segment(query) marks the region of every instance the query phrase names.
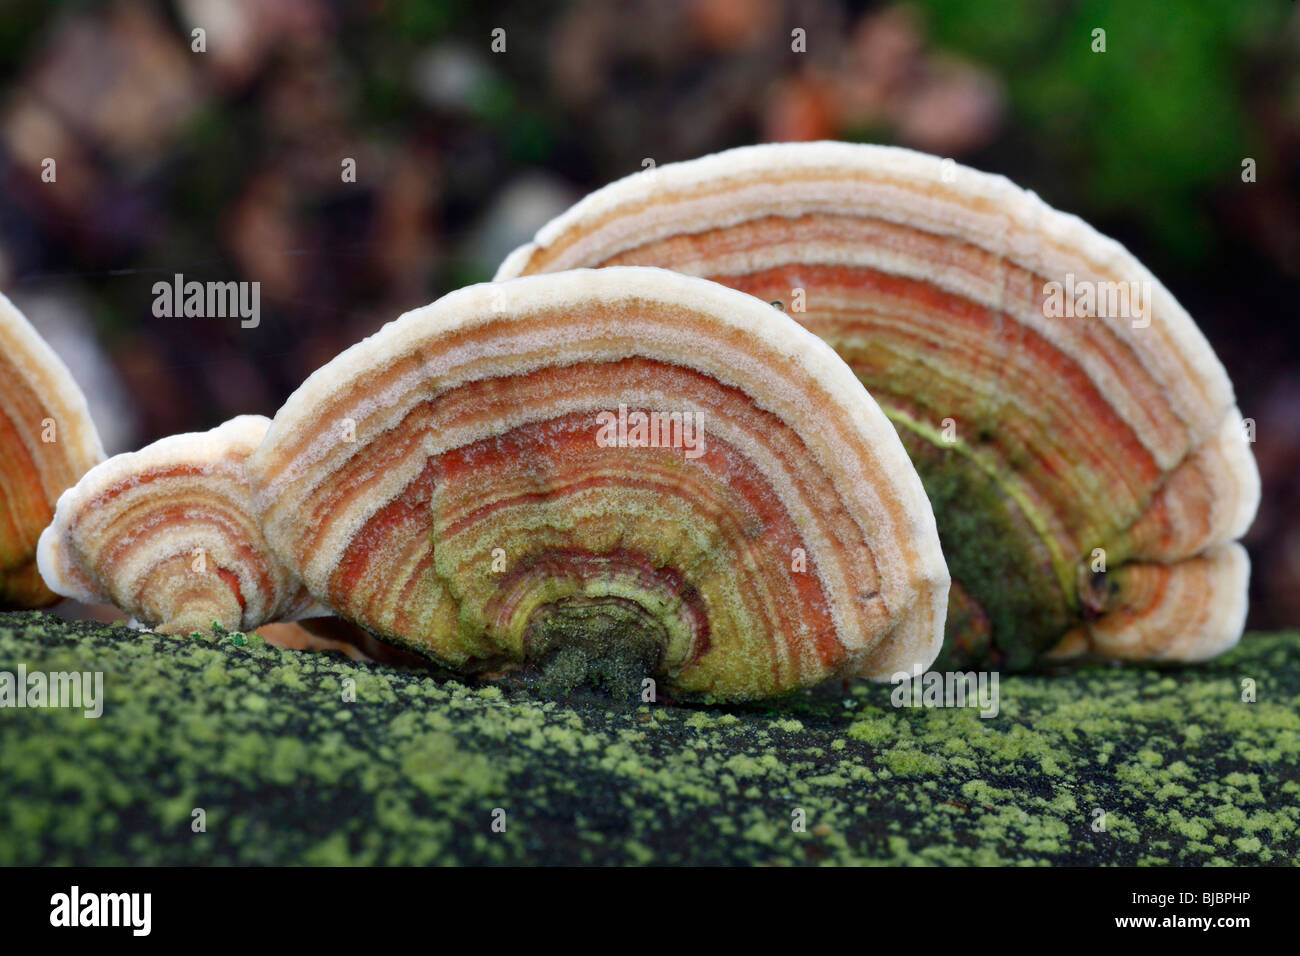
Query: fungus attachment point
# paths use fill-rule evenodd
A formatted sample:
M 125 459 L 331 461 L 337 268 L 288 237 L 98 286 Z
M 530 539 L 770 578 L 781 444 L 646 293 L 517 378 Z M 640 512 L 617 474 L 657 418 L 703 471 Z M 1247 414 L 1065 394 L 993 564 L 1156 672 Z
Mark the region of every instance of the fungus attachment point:
M 656 269 L 610 269 L 537 277 L 464 289 L 398 319 L 313 374 L 282 408 L 248 466 L 267 541 L 319 600 L 372 633 L 466 671 L 493 672 L 530 665 L 546 669 L 543 686 L 559 694 L 586 680 L 623 693 L 648 678 L 673 695 L 742 699 L 774 695 L 836 675 L 886 678 L 895 671 L 928 666 L 940 646 L 948 580 L 929 504 L 896 433 L 850 371 L 825 344 L 762 302 L 712 283 Z M 339 440 L 340 420 L 352 421 L 351 441 Z
M 36 566 L 37 543 L 42 530 L 50 523 L 58 496 L 105 456 L 85 399 L 65 365 L 6 297 L 0 294 L 0 609 L 46 606 L 59 599 L 43 582 Z
M 261 416 L 239 416 L 210 431 L 169 436 L 137 452 L 118 455 L 96 466 L 59 498 L 54 521 L 41 536 L 38 553 L 40 571 L 54 592 L 86 602 L 110 602 L 162 633 L 206 631 L 215 623 L 230 629 L 251 630 L 266 622 L 303 615 L 312 603 L 301 586 L 267 549 L 252 510 L 245 460 L 265 435 L 270 420 Z
M 940 159 L 902 149 L 837 143 L 753 146 L 655 169 L 653 182 L 638 174 L 599 190 L 547 225 L 502 264 L 498 279 L 592 266 L 657 266 L 708 278 L 769 301 L 801 289 L 792 317 L 836 348 L 895 424 L 930 494 L 954 580 L 949 615 L 951 663 L 978 661 L 1023 668 L 1049 653 L 1198 660 L 1232 647 L 1242 631 L 1248 571 L 1244 552 L 1231 543 L 1249 527 L 1259 501 L 1259 480 L 1225 371 L 1191 319 L 1159 282 L 1121 246 L 1000 177 L 965 169 L 943 176 Z M 1098 586 L 1079 574 L 1099 548 L 1107 557 Z

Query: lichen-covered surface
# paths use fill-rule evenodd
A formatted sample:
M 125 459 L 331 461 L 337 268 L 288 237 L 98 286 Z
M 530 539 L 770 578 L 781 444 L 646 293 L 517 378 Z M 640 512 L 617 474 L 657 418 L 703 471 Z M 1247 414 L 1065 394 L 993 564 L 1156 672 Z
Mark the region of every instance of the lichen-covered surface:
M 1300 841 L 1300 635 L 1248 635 L 1239 649 L 1207 666 L 1173 670 L 1097 668 L 1063 675 L 1002 678 L 999 716 L 984 721 L 971 709 L 893 709 L 889 684 L 827 689 L 764 706 L 718 708 L 616 704 L 593 695 L 553 702 L 520 685 L 468 685 L 418 672 L 271 647 L 255 636 L 163 637 L 27 614 L 0 614 L 0 671 L 103 670 L 106 704 L 99 720 L 68 710 L 0 709 L 0 864 L 109 863 L 474 863 L 1295 864 Z M 207 832 L 192 832 L 195 807 L 205 811 Z M 1255 681 L 1255 702 L 1242 702 L 1244 678 Z M 497 809 L 504 810 L 505 833 L 492 829 Z M 351 678 L 356 702 L 342 700 Z

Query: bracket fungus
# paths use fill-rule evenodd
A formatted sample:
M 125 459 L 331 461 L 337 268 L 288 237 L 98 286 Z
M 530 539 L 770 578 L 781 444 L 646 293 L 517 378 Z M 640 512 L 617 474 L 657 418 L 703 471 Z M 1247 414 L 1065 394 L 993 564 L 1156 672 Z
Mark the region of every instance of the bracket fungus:
M 1042 659 L 1091 652 L 1110 657 L 1199 661 L 1235 644 L 1244 622 L 1249 561 L 1238 543 L 1259 505 L 1259 480 L 1227 374 L 1192 320 L 1163 286 L 1119 244 L 1004 179 L 901 148 L 814 142 L 748 147 L 637 173 L 596 192 L 547 225 L 503 263 L 497 279 L 577 268 L 639 265 L 669 268 L 789 305 L 787 313 L 836 348 L 896 426 L 931 495 L 953 580 L 949 622 L 949 661 L 1026 667 Z
M 210 628 L 214 622 L 231 629 L 251 630 L 264 623 L 309 614 L 312 603 L 303 588 L 267 548 L 252 508 L 245 461 L 266 435 L 269 419 L 245 414 L 206 432 L 168 436 L 136 452 L 116 455 L 92 469 L 59 498 L 53 522 L 40 536 L 38 555 L 40 571 L 53 591 L 84 602 L 110 602 L 161 633 L 186 633 Z
M 500 671 L 531 665 L 529 672 L 642 686 L 646 677 L 676 695 L 735 700 L 768 696 L 837 676 L 886 677 L 899 670 L 928 666 L 940 648 L 949 581 L 928 501 L 895 431 L 849 370 L 824 343 L 772 308 L 723 286 L 657 269 L 579 271 L 469 287 L 402 316 L 318 370 L 287 400 L 248 466 L 266 540 L 320 602 L 386 640 L 466 672 Z
M 59 599 L 42 581 L 36 562 L 37 543 L 42 530 L 50 523 L 58 496 L 105 456 L 85 399 L 67 368 L 7 297 L 0 295 L 0 609 L 48 606 Z

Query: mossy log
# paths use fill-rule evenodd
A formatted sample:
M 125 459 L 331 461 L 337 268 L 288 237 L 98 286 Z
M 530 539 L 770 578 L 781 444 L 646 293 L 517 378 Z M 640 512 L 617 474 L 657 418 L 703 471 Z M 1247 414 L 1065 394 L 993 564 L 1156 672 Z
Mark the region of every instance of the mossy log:
M 279 649 L 250 634 L 166 636 L 61 620 L 42 613 L 0 614 L 0 672 L 103 671 L 104 708 L 96 720 L 71 709 L 0 708 L 0 864 L 165 864 L 818 863 L 1292 864 L 1300 844 L 1300 635 L 1248 635 L 1237 650 L 1207 665 L 1174 669 L 1095 667 L 1049 676 L 1003 676 L 998 716 L 983 720 L 975 709 L 893 708 L 888 683 L 825 687 L 764 705 L 722 708 L 617 702 L 583 690 L 557 701 L 512 680 L 470 686 L 441 674 Z

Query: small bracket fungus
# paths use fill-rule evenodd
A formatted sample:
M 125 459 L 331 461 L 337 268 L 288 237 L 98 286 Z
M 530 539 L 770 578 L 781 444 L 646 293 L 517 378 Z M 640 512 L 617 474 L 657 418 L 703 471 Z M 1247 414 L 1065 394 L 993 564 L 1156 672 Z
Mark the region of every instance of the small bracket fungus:
M 217 625 L 247 631 L 269 621 L 305 615 L 312 602 L 295 578 L 270 554 L 252 512 L 245 460 L 263 439 L 270 421 L 262 416 L 239 416 L 208 432 L 171 435 L 137 452 L 117 455 L 92 469 L 58 500 L 54 521 L 39 538 L 38 560 L 41 573 L 54 592 L 85 602 L 110 602 L 161 633 L 187 633 Z
M 842 355 L 896 426 L 930 493 L 953 578 L 949 625 L 951 659 L 1027 667 L 1048 653 L 1199 661 L 1233 646 L 1241 632 L 1246 606 L 1247 557 L 1236 541 L 1254 519 L 1260 484 L 1227 375 L 1195 324 L 1164 287 L 1120 245 L 1002 178 L 959 167 L 960 176 L 943 176 L 941 159 L 903 149 L 838 143 L 753 146 L 655 169 L 653 183 L 639 173 L 599 190 L 547 225 L 503 263 L 497 279 L 577 268 L 637 265 L 662 267 L 715 280 L 768 302 L 805 288 L 807 311 L 790 313 Z M 1097 580 L 1081 573 L 1096 548 L 1105 549 L 1108 570 Z M 962 422 L 946 442 L 945 417 Z
M 48 606 L 59 599 L 42 581 L 35 562 L 39 535 L 52 519 L 57 498 L 89 469 L 105 457 L 84 396 L 63 363 L 6 297 L 0 294 L 0 609 Z
M 314 373 L 285 403 L 248 467 L 267 542 L 319 600 L 376 635 L 465 671 L 480 672 L 537 664 L 558 690 L 620 668 L 638 689 L 648 677 L 673 694 L 743 700 L 777 694 L 839 675 L 881 678 L 930 663 L 940 648 L 949 581 L 929 503 L 895 431 L 853 375 L 826 345 L 770 306 L 722 286 L 658 269 L 584 270 L 469 287 L 401 317 Z M 353 420 L 356 441 L 340 442 L 335 422 Z M 806 553 L 805 572 L 790 570 L 793 550 Z

